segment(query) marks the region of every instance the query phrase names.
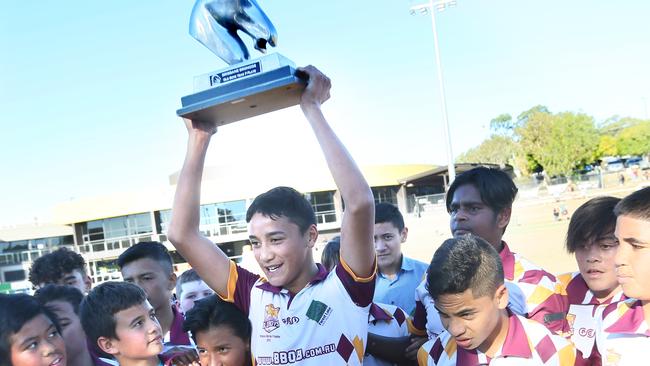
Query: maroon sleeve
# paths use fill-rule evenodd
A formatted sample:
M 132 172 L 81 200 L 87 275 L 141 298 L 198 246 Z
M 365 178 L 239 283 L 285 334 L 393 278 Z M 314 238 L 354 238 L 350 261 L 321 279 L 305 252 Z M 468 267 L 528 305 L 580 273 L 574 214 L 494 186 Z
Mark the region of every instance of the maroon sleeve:
M 426 309 L 420 300 L 416 300 L 416 305 L 413 318 L 413 325 L 416 330 L 410 330 L 412 334 L 420 336 L 427 336 L 426 329 L 427 316 Z
M 342 258 L 340 258 L 340 263 L 335 268 L 336 274 L 342 283 L 352 300 L 357 306 L 364 307 L 370 305 L 374 295 L 375 285 L 376 263 L 375 266 L 375 270 L 370 278 L 360 278 L 356 276 Z
M 566 318 L 568 303 L 567 297 L 556 293 L 547 298 L 547 299 L 530 312 L 528 314 L 528 318 L 541 323 L 557 335 L 565 335 L 570 331 L 570 327 Z
M 238 266 L 234 262 L 230 261 L 230 270 L 226 297 L 221 294 L 218 295 L 224 300 L 232 303 L 236 306 L 247 316 L 249 315 L 250 297 L 251 291 L 260 276 L 252 273 L 243 268 Z

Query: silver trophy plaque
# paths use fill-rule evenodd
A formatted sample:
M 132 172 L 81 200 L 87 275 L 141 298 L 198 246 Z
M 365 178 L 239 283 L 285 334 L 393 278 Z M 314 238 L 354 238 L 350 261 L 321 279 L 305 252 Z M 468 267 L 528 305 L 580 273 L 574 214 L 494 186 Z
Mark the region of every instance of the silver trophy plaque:
M 273 25 L 258 5 L 255 0 L 196 0 L 190 20 L 190 34 L 228 64 L 228 67 L 194 77 L 194 93 L 181 98 L 182 107 L 176 112 L 179 116 L 194 120 L 212 121 L 218 125 L 226 124 L 298 104 L 306 82 L 296 75 L 296 67 L 290 60 L 278 54 L 271 54 L 255 59 L 250 59 L 250 55 L 238 32 L 243 32 L 253 39 L 255 49 L 265 54 L 267 45 L 275 46 L 277 42 L 277 34 Z

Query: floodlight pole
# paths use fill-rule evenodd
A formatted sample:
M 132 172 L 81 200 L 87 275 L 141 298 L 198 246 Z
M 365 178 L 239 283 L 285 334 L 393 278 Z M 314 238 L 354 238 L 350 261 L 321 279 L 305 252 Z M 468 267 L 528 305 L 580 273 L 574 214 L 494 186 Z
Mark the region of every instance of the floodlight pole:
M 445 138 L 448 167 L 448 186 L 454 181 L 456 175 L 454 161 L 451 144 L 450 130 L 449 126 L 446 103 L 445 93 L 439 47 L 438 36 L 436 27 L 435 12 L 438 7 L 442 9 L 451 4 L 455 4 L 455 1 L 451 0 L 441 0 L 437 1 L 429 0 L 428 4 L 423 4 L 411 8 L 411 10 L 422 10 L 423 8 L 427 8 L 431 15 L 432 26 L 434 41 L 435 54 L 442 109 L 443 117 L 443 125 Z

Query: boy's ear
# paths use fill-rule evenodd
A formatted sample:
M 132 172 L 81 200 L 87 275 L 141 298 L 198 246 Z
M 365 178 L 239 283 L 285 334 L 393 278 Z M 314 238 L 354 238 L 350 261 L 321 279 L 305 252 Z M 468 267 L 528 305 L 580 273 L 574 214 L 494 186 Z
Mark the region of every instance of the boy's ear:
M 408 228 L 406 227 L 404 227 L 400 234 L 401 238 L 401 243 L 407 242 L 406 241 L 408 236 Z
M 111 355 L 115 355 L 119 354 L 119 350 L 117 348 L 117 342 L 114 340 L 110 338 L 104 337 L 99 337 L 97 340 L 97 344 L 98 346 L 102 351 Z
M 506 309 L 509 300 L 509 296 L 507 288 L 505 284 L 501 284 L 497 289 L 495 292 L 495 300 L 499 309 L 504 310 L 502 309 Z
M 316 225 L 311 224 L 307 231 L 308 239 L 308 245 L 307 245 L 309 248 L 313 248 L 317 240 L 318 236 L 318 231 Z
M 172 271 L 169 277 L 168 291 L 169 290 L 171 291 L 175 289 L 177 280 L 177 275 Z
M 512 207 L 504 207 L 497 215 L 497 225 L 500 229 L 504 230 L 510 222 L 512 210 Z
M 86 293 L 90 292 L 92 285 L 92 279 L 88 275 L 84 273 L 84 281 Z

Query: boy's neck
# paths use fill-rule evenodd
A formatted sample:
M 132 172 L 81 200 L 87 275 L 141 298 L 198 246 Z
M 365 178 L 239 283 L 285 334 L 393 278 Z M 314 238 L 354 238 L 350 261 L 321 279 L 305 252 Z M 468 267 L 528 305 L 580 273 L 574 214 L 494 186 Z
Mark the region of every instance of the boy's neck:
M 79 353 L 75 355 L 68 355 L 68 360 L 67 365 L 70 366 L 82 366 L 93 365 L 93 360 L 88 349 L 84 347 L 82 351 Z
M 143 359 L 137 359 L 125 358 L 118 356 L 114 356 L 118 362 L 120 366 L 157 366 L 160 364 L 160 360 L 157 355 L 153 356 Z
M 292 293 L 296 294 L 306 287 L 309 283 L 319 271 L 318 267 L 313 260 L 308 262 L 310 267 L 304 271 L 293 283 L 283 286 Z
M 402 266 L 403 258 L 403 254 L 401 254 L 400 259 L 394 263 L 388 266 L 386 266 L 382 268 L 378 268 L 379 272 L 383 275 L 392 279 L 393 279 L 398 272 L 399 272 Z
M 163 335 L 167 334 L 170 330 L 173 322 L 174 316 L 172 309 L 172 304 L 167 304 L 169 305 L 164 306 L 160 309 L 156 309 L 156 316 L 161 326 Z
M 478 349 L 492 359 L 498 351 L 502 348 L 506 337 L 508 333 L 509 325 L 509 318 L 508 314 L 506 310 L 501 310 L 499 313 L 499 319 L 497 324 L 492 334 L 486 339 L 484 343 L 479 346 Z
M 599 292 L 592 291 L 594 295 L 594 296 L 599 303 L 602 304 L 606 302 L 613 297 L 616 292 L 620 291 L 620 286 L 617 286 L 617 287 L 611 290 L 607 290 Z

